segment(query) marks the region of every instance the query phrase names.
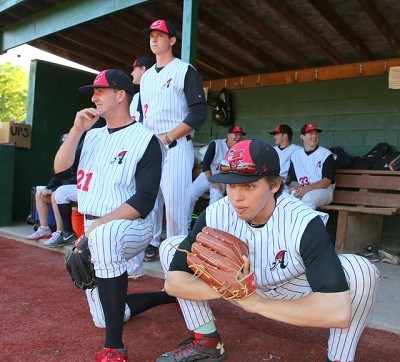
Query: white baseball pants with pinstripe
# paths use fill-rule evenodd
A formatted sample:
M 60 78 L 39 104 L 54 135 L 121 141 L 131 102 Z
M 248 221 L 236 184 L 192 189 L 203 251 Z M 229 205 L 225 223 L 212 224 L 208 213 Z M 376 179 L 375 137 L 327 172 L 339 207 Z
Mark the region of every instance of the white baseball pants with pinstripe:
M 379 277 L 379 272 L 377 268 L 366 259 L 357 255 L 351 254 L 344 254 L 339 256 L 350 290 L 352 305 L 352 315 L 350 325 L 347 329 L 331 328 L 328 343 L 328 351 L 329 355 L 340 361 L 354 361 L 354 357 L 358 342 L 372 311 Z M 209 302 L 200 302 L 188 301 L 177 298 L 188 329 L 193 330 L 215 319 L 210 307 Z M 166 239 L 160 246 L 160 260 L 165 274 L 168 270 L 176 249 L 172 246 L 177 246 L 182 242 L 185 237 L 181 236 Z M 263 291 L 257 288 L 257 291 L 262 297 L 270 299 L 280 299 L 291 300 L 299 298 L 312 293 L 311 287 L 308 291 L 303 289 L 301 294 L 283 287 L 268 291 Z
M 335 185 L 331 185 L 324 189 L 318 189 L 312 190 L 303 195 L 301 199 L 304 203 L 314 210 L 319 206 L 326 205 L 330 204 L 332 202 L 333 198 L 333 194 L 335 187 Z
M 92 261 L 96 276 L 102 278 L 112 278 L 120 276 L 127 271 L 127 261 L 138 254 L 143 253 L 150 241 L 152 236 L 152 225 L 148 219 L 126 220 L 121 219 L 112 221 L 102 225 L 93 230 L 89 236 L 89 245 Z M 95 325 L 100 328 L 105 328 L 105 323 L 104 314 L 97 289 L 97 287 L 92 290 L 87 290 L 86 294 L 90 311 Z M 127 305 L 125 307 L 125 320 L 130 319 L 130 311 Z M 93 221 L 85 219 L 85 231 Z

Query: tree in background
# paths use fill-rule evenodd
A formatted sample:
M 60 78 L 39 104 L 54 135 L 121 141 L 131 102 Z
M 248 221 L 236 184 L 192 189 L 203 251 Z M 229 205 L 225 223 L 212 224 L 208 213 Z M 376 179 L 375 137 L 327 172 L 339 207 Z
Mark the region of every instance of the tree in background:
M 26 118 L 28 83 L 28 73 L 20 66 L 14 66 L 9 62 L 0 65 L 0 121 L 22 121 Z

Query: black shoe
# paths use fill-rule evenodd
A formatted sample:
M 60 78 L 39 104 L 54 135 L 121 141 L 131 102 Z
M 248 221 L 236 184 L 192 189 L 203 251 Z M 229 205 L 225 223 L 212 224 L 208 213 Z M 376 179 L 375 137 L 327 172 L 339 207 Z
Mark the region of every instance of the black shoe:
M 156 247 L 150 244 L 146 249 L 145 252 L 144 261 L 149 262 L 157 260 L 159 255 L 159 249 Z
M 73 244 L 78 238 L 74 232 L 69 232 L 71 233 L 65 232 L 63 231 L 56 240 L 48 245 L 49 248 L 61 247 L 62 246 L 70 244 Z
M 197 361 L 221 361 L 226 359 L 227 355 L 220 337 L 218 334 L 217 337 L 210 338 L 206 337 L 196 340 L 195 338 L 191 337 L 181 342 L 178 346 L 179 348 L 173 351 L 167 352 L 157 358 L 157 362 L 174 362 Z

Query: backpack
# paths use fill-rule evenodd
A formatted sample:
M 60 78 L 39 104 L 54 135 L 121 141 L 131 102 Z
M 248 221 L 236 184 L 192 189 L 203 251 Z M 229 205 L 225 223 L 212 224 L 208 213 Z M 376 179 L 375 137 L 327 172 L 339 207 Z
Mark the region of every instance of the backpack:
M 398 151 L 391 155 L 394 156 L 390 162 L 389 160 L 389 169 L 392 171 L 400 171 L 400 151 Z
M 384 170 L 389 168 L 384 165 L 388 162 L 385 158 L 390 149 L 390 145 L 387 143 L 379 143 L 366 154 L 362 156 L 353 157 L 353 164 L 355 169 L 378 170 Z
M 384 170 L 399 171 L 400 169 L 400 151 L 388 151 L 388 153 L 379 160 L 374 163 L 373 168 L 375 170 Z
M 343 148 L 338 146 L 339 147 L 335 147 L 328 149 L 333 153 L 335 160 L 335 168 L 338 169 L 349 169 L 353 168 L 353 162 L 350 156 Z
M 231 104 L 232 103 L 231 98 L 231 94 L 225 87 L 220 91 L 219 95 L 210 102 L 210 106 L 212 107 L 212 121 L 216 123 L 221 126 L 228 126 L 233 124 L 233 114 Z

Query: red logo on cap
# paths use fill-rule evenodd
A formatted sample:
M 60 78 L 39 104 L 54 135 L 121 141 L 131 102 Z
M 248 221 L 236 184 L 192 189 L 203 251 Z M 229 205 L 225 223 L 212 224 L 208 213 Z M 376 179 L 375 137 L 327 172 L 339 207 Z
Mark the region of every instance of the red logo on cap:
M 101 71 L 96 77 L 94 81 L 93 85 L 105 86 L 108 87 L 109 85 L 106 78 L 105 73 L 106 75 L 106 71 Z
M 243 133 L 243 129 L 239 126 L 235 125 L 232 130 L 231 133 Z
M 228 152 L 227 157 L 227 161 L 229 162 L 231 170 L 235 170 L 240 162 L 241 161 L 244 159 L 244 154 L 245 150 L 244 149 L 240 149 L 236 150 L 231 148 Z
M 306 133 L 310 131 L 318 129 L 316 128 L 318 127 L 314 124 L 310 123 L 306 125 L 306 129 L 305 131 Z
M 168 34 L 169 33 L 168 29 L 164 20 L 156 20 L 151 24 L 150 29 L 157 30 L 164 32 Z

